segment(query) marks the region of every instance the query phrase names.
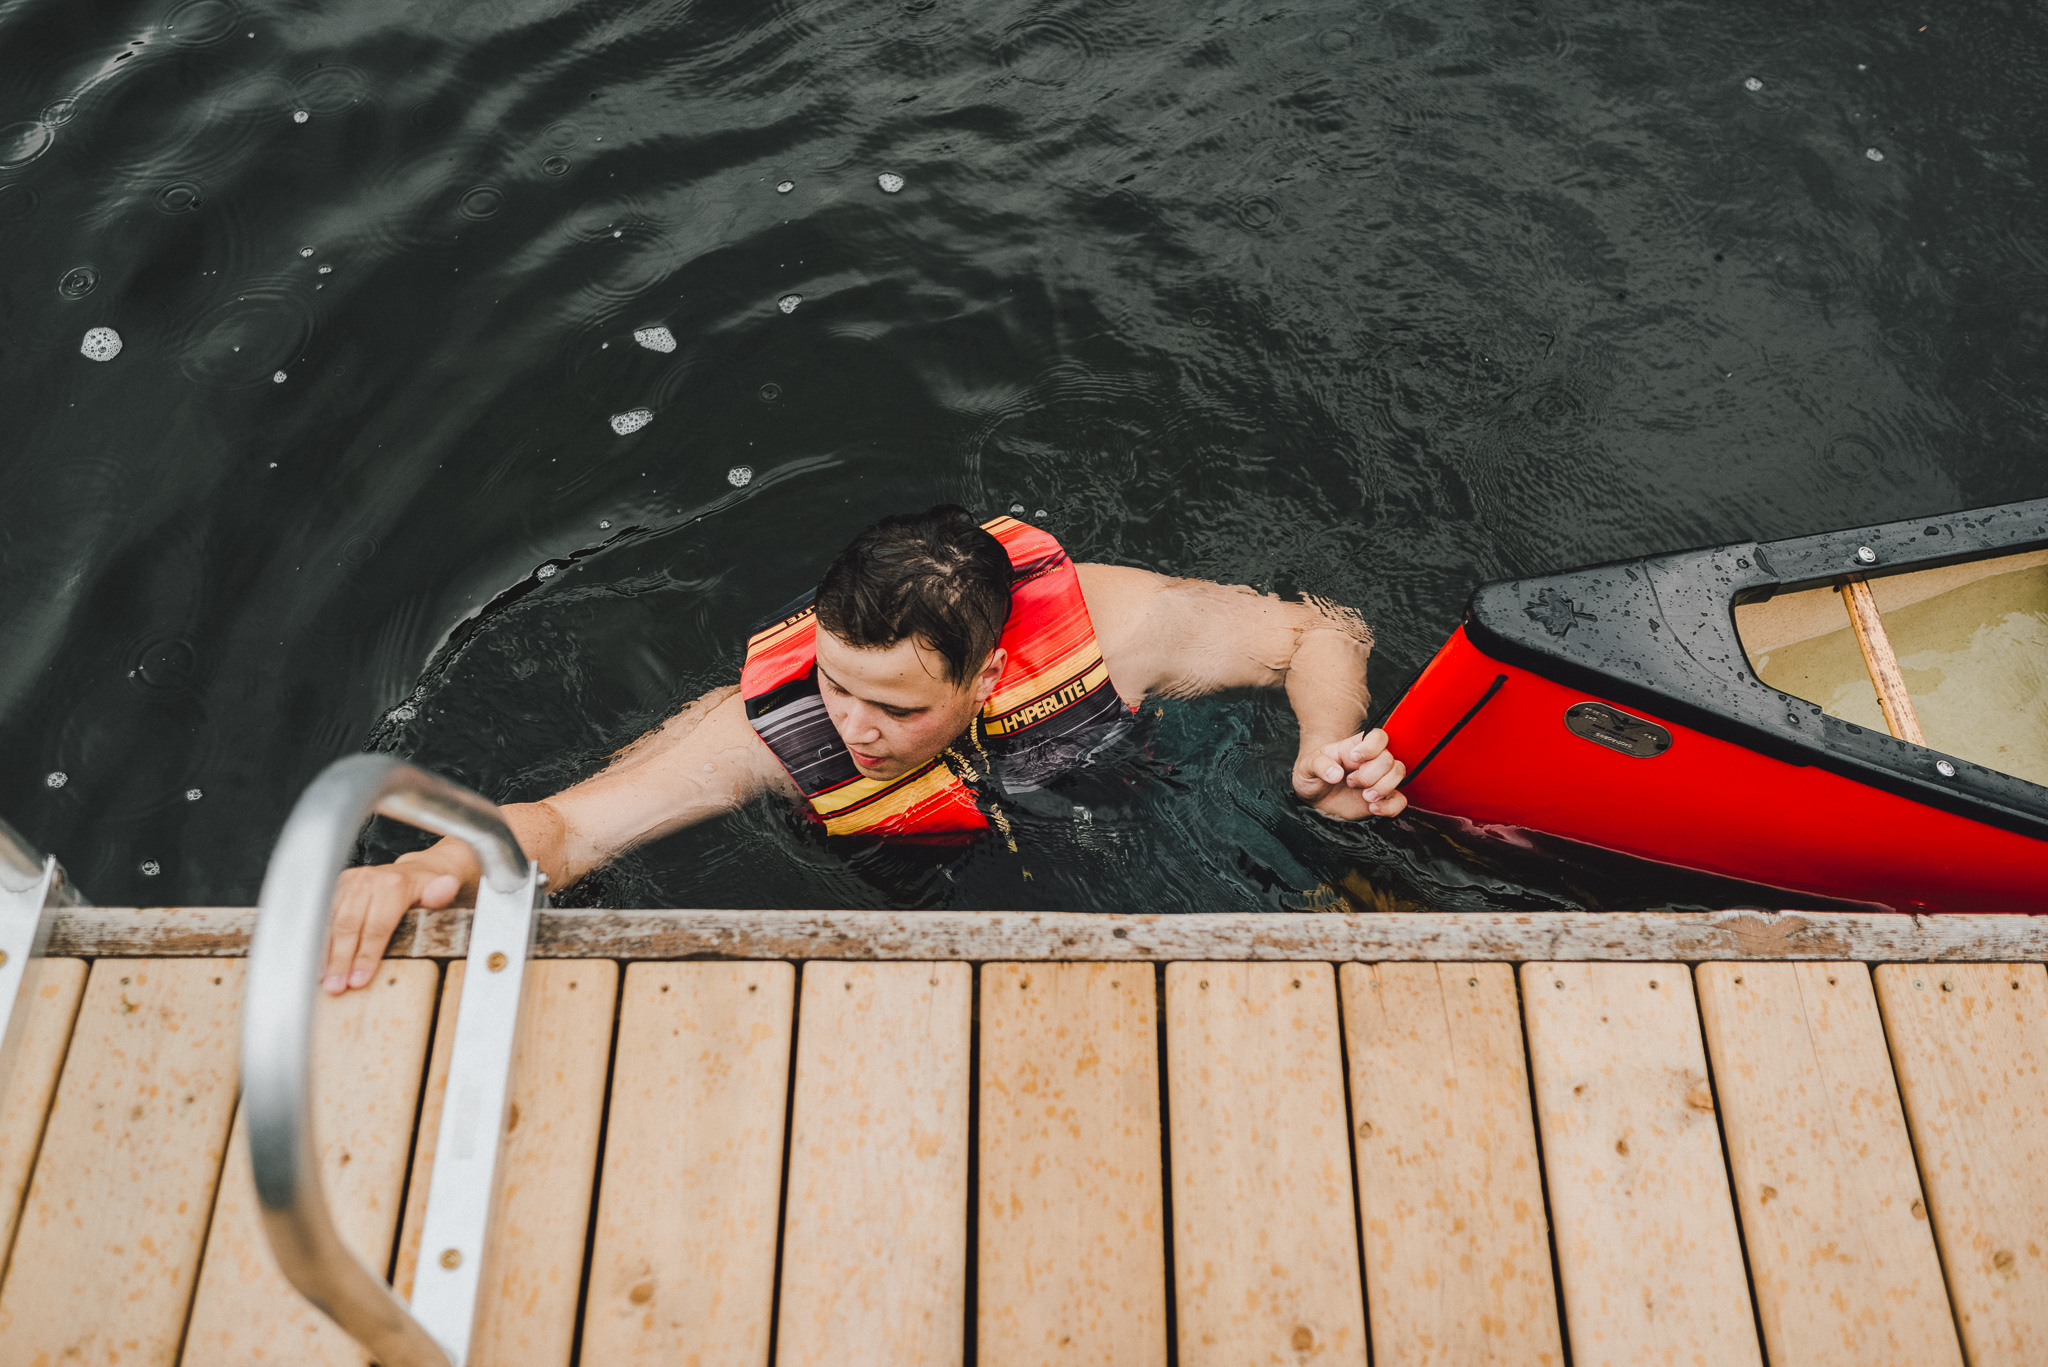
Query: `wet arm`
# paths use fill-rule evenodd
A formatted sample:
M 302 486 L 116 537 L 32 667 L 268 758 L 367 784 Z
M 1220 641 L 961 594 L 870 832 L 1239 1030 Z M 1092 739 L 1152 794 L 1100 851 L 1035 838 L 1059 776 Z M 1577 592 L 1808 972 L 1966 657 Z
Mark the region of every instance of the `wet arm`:
M 499 810 L 527 855 L 538 863 L 555 890 L 566 888 L 595 868 L 635 846 L 729 811 L 768 791 L 795 791 L 786 774 L 747 722 L 737 688 L 725 688 L 704 695 L 622 751 L 600 773 L 540 802 L 504 805 Z M 414 906 L 438 908 L 473 899 L 481 870 L 466 843 L 445 838 L 428 849 L 402 856 L 389 865 L 347 870 L 337 889 L 325 982 L 330 992 L 367 983 L 400 916 Z
M 1385 751 L 1384 733 L 1359 734 L 1369 700 L 1366 672 L 1373 637 L 1354 612 L 1318 599 L 1292 603 L 1244 587 L 1168 577 L 1126 567 L 1083 564 L 1076 567 L 1113 683 L 1128 703 L 1150 696 L 1192 697 L 1234 688 L 1283 687 L 1300 728 L 1294 783 L 1298 794 L 1333 816 L 1394 815 L 1406 801 L 1393 791 L 1406 773 Z

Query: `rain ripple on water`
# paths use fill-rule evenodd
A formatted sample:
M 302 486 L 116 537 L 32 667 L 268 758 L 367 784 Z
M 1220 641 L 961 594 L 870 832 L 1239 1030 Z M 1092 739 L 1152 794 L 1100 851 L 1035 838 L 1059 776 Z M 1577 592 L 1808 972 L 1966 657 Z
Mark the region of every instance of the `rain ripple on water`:
M 311 308 L 292 283 L 277 282 L 249 286 L 199 316 L 187 327 L 181 349 L 183 374 L 195 383 L 212 388 L 235 389 L 273 382 L 273 376 L 300 357 L 314 329 Z

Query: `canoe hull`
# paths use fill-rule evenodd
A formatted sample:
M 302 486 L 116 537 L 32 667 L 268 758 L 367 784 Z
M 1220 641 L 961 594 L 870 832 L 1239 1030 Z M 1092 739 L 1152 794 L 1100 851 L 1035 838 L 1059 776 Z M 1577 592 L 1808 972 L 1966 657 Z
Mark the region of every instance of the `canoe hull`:
M 1524 828 L 1650 860 L 1817 897 L 1873 904 L 1914 913 L 2036 913 L 2048 911 L 2048 842 L 1934 807 L 1813 764 L 1794 763 L 1484 653 L 1462 626 L 1431 662 L 1385 722 L 1395 752 L 1412 767 L 1406 790 L 1413 805 L 1483 827 Z

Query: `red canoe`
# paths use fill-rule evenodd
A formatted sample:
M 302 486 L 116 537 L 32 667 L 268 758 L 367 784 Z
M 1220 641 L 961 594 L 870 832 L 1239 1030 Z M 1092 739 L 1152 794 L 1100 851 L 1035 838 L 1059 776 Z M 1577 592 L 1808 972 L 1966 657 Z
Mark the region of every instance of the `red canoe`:
M 1825 898 L 1914 912 L 2048 912 L 2048 499 L 1826 535 L 1685 552 L 1482 586 L 1457 629 L 1384 723 L 1411 772 L 1405 787 L 1415 807 L 1468 822 L 1472 833 L 1526 845 L 1532 832 L 1757 885 L 1783 907 Z

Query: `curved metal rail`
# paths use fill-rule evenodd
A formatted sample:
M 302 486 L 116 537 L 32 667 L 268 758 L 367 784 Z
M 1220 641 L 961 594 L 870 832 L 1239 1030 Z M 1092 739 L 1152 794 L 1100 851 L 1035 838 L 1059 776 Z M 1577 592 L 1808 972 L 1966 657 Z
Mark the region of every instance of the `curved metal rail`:
M 0 1089 L 11 1075 L 33 996 L 30 986 L 35 962 L 43 957 L 52 926 L 54 908 L 79 905 L 80 899 L 54 856 L 43 856 L 5 822 L 0 820 Z
M 267 870 L 249 956 L 242 1043 L 242 1101 L 263 1228 L 280 1267 L 292 1284 L 387 1367 L 464 1367 L 473 1328 L 524 978 L 544 879 L 489 801 L 388 755 L 357 755 L 333 763 L 305 790 L 284 826 Z M 328 939 L 333 891 L 361 827 L 373 812 L 467 842 L 483 868 L 423 1233 L 422 1255 L 410 1307 L 346 1248 L 335 1227 L 322 1185 L 312 1109 L 313 1016 Z

